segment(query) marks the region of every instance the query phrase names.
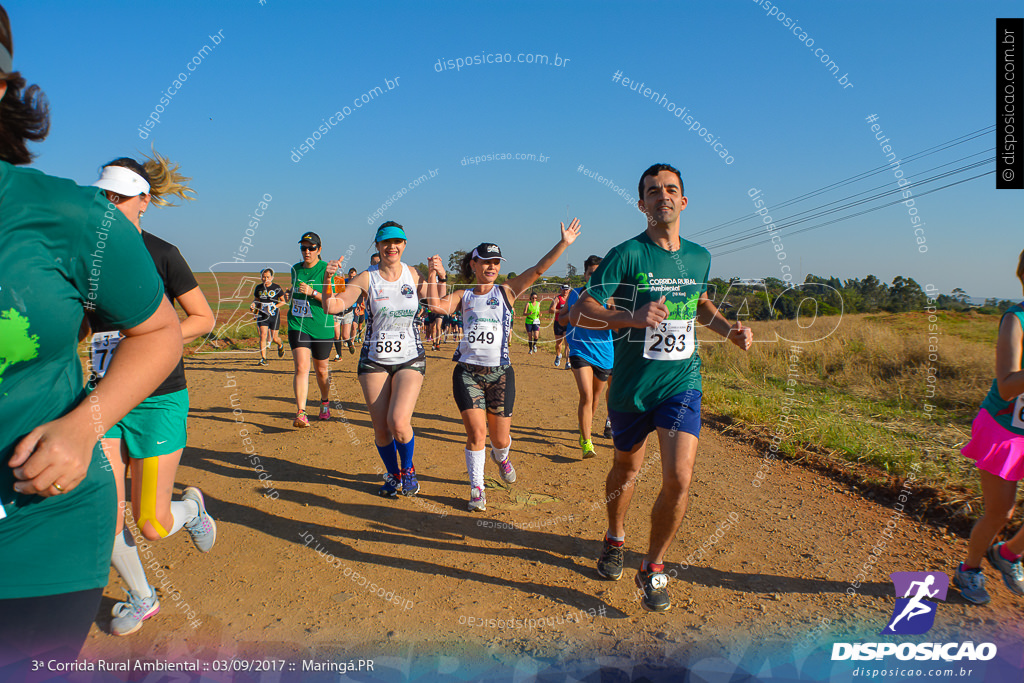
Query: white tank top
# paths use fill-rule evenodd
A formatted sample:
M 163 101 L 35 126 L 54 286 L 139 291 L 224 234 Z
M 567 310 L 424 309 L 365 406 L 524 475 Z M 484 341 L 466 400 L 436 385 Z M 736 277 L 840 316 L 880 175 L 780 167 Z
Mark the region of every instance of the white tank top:
M 368 306 L 369 320 L 361 357 L 385 365 L 398 365 L 412 360 L 424 354 L 417 327 L 413 321 L 419 304 L 416 288 L 416 280 L 407 264 L 402 264 L 402 274 L 396 282 L 390 282 L 381 277 L 377 264 L 368 268 L 369 283 Z
M 512 326 L 512 309 L 503 287 L 495 284 L 488 293 L 480 295 L 474 293 L 472 289 L 465 291 L 461 302 L 464 324 L 464 334 L 453 356 L 454 361 L 478 366 L 491 367 L 510 365 L 509 352 L 509 342 Z

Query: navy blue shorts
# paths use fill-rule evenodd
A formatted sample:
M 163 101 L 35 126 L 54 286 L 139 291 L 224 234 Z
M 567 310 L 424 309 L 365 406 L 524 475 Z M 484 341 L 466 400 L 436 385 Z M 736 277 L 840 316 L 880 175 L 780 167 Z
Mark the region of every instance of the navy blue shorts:
M 608 413 L 612 428 L 614 448 L 619 451 L 629 452 L 638 444 L 642 442 L 658 427 L 679 432 L 685 432 L 699 438 L 700 426 L 701 390 L 691 389 L 672 396 L 651 410 L 641 413 L 616 411 L 609 408 Z

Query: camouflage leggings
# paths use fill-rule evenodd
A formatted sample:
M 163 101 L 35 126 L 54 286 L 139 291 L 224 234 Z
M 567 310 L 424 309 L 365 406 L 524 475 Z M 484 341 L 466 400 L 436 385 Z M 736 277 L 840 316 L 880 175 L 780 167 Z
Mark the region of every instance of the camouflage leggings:
M 453 372 L 453 394 L 460 412 L 470 409 L 485 410 L 489 413 L 506 417 L 512 417 L 515 398 L 515 375 L 511 365 L 488 367 L 457 363 Z

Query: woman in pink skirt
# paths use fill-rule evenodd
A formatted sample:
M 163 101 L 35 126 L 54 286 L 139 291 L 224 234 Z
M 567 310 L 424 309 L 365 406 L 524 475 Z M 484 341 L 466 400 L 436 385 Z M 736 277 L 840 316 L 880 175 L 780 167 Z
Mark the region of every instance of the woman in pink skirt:
M 973 424 L 971 441 L 961 450 L 964 455 L 976 461 L 981 480 L 984 503 L 984 514 L 975 524 L 970 535 L 967 556 L 957 569 L 953 581 L 967 600 L 976 604 L 984 604 L 990 601 L 981 567 L 983 556 L 1001 573 L 1004 583 L 1014 593 L 1024 596 L 1024 571 L 1020 557 L 1024 550 L 1024 527 L 1007 542 L 992 543 L 1012 518 L 1016 500 L 1018 482 L 1024 478 L 1024 371 L 1021 364 L 1024 351 L 1024 304 L 1015 304 L 1004 314 L 1000 324 L 996 353 L 996 376 Z M 1024 252 L 1021 252 L 1016 274 L 1024 287 Z

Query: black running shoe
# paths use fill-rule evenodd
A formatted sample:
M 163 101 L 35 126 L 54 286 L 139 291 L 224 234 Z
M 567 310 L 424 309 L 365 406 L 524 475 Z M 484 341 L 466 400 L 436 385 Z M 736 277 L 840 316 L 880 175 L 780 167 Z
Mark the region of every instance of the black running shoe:
M 603 434 L 604 438 L 611 439 L 613 435 L 610 420 L 606 420 L 606 422 Z
M 387 472 L 384 476 L 385 483 L 378 491 L 379 496 L 387 498 L 397 498 L 401 485 L 399 478 Z
M 668 576 L 662 572 L 641 571 L 636 574 L 636 583 L 643 593 L 641 604 L 645 610 L 655 612 L 663 612 L 668 610 L 671 605 L 667 590 Z
M 621 577 L 623 570 L 623 545 L 614 545 L 605 537 L 602 554 L 597 563 L 597 572 L 603 578 L 610 580 L 617 580 Z

